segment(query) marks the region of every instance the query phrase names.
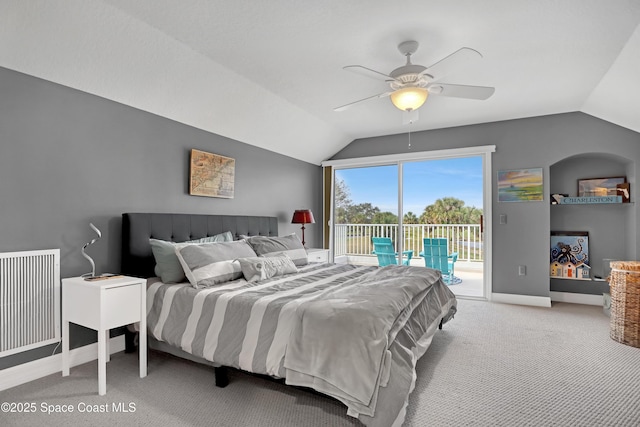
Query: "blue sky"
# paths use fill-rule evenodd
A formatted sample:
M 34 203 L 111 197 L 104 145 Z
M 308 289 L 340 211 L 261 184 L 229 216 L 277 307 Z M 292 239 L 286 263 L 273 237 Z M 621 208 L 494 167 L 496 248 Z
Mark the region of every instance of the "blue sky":
M 466 206 L 474 206 L 482 209 L 482 157 L 476 157 L 433 160 L 403 163 L 404 179 L 404 193 L 403 208 L 405 213 L 410 211 L 419 216 L 427 205 L 433 204 L 435 200 L 445 197 L 455 197 L 464 201 Z M 344 180 L 350 192 L 350 198 L 354 204 L 369 203 L 383 211 L 397 212 L 397 166 L 382 166 L 336 170 L 336 177 Z

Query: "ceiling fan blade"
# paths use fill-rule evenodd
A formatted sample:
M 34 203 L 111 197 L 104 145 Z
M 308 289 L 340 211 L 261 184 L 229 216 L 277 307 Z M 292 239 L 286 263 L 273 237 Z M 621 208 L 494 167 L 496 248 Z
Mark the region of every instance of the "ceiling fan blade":
M 463 98 L 481 100 L 485 100 L 492 96 L 495 91 L 495 87 L 474 86 L 438 83 L 431 85 L 427 88 L 430 94 L 451 97 Z
M 354 72 L 361 75 L 378 80 L 385 80 L 389 79 L 393 80 L 393 78 L 386 74 L 366 67 L 358 65 L 350 65 L 342 68 L 348 71 Z
M 389 96 L 392 92 L 385 92 L 379 94 L 362 99 L 359 100 L 333 109 L 337 112 L 343 111 L 347 109 L 356 104 L 370 100 L 375 99 L 377 99 Z
M 477 51 L 467 47 L 463 47 L 428 67 L 420 74 L 427 74 L 432 75 L 435 81 L 458 69 L 463 69 L 472 61 L 482 58 L 482 55 Z

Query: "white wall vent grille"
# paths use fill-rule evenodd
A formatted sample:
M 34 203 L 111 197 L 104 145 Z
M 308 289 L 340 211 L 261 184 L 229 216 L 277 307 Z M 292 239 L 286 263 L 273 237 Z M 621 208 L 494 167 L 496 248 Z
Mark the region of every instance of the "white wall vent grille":
M 60 341 L 60 249 L 0 253 L 0 357 L 2 357 Z

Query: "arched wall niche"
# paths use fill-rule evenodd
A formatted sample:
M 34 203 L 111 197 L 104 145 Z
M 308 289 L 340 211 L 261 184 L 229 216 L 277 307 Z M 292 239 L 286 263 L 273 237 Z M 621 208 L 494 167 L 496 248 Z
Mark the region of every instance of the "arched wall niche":
M 568 194 L 571 196 L 577 196 L 577 180 L 582 179 L 608 177 L 624 176 L 631 185 L 631 192 L 634 193 L 635 187 L 635 164 L 633 160 L 615 154 L 598 152 L 596 153 L 584 153 L 567 157 L 558 161 L 550 166 L 550 193 L 557 193 Z M 634 196 L 631 200 L 635 200 Z
M 552 195 L 556 193 L 578 196 L 578 179 L 613 177 L 625 177 L 630 184 L 631 203 L 613 204 L 567 205 L 551 205 L 550 210 L 550 231 L 587 231 L 589 235 L 589 253 L 592 281 L 585 281 L 550 278 L 550 291 L 555 292 L 564 292 L 594 295 L 599 295 L 610 290 L 606 279 L 608 260 L 633 260 L 636 256 L 636 248 L 635 165 L 633 160 L 612 153 L 594 152 L 575 155 L 559 160 L 549 167 L 549 189 Z

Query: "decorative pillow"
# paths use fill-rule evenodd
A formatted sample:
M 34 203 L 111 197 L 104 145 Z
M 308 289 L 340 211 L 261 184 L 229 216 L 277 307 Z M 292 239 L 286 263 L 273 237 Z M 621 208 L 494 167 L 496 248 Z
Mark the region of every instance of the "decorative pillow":
M 239 258 L 237 261 L 241 264 L 242 273 L 247 281 L 252 282 L 263 280 L 274 277 L 297 272 L 298 271 L 295 265 L 291 259 L 286 253 L 271 257 L 261 257 Z
M 238 241 L 191 245 L 176 247 L 176 254 L 184 270 L 186 276 L 193 287 L 197 288 L 206 287 L 236 279 L 242 277 L 242 270 L 237 258 L 255 257 L 256 255 L 250 245 L 244 240 Z
M 280 254 L 285 253 L 291 258 L 296 266 L 302 266 L 308 264 L 308 259 L 306 251 L 300 240 L 296 234 L 291 234 L 287 236 L 277 237 L 256 236 L 250 237 L 246 239 L 258 255 L 258 256 L 271 257 L 276 256 Z
M 232 232 L 228 231 L 216 235 L 194 240 L 178 243 L 154 239 L 149 239 L 154 257 L 156 262 L 155 271 L 156 276 L 160 277 L 164 283 L 179 283 L 185 281 L 185 274 L 175 252 L 176 246 L 185 246 L 191 244 L 197 244 L 215 242 L 233 241 L 233 237 Z

